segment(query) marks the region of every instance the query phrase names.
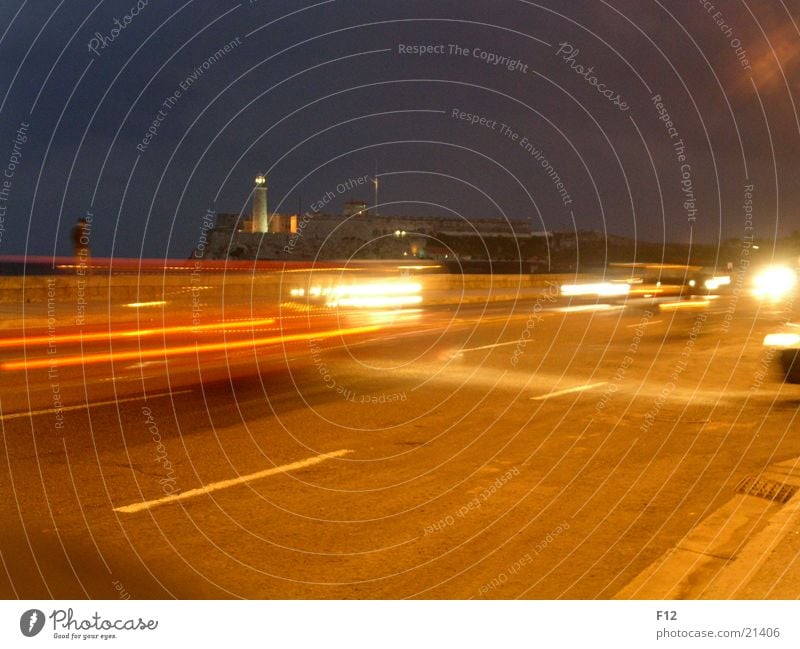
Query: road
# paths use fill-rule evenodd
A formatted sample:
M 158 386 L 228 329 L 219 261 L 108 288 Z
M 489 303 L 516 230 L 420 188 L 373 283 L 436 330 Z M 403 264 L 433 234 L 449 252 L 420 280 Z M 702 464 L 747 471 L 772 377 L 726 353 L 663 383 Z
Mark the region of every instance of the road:
M 313 331 L 298 306 L 299 325 L 289 325 L 289 313 L 261 314 L 241 329 L 209 329 L 203 350 L 135 360 L 124 353 L 152 343 L 145 340 L 59 340 L 58 359 L 95 354 L 97 362 L 35 367 L 36 359 L 48 359 L 46 343 L 23 352 L 16 342 L 2 350 L 2 503 L 0 594 L 8 598 L 611 598 L 731 497 L 740 479 L 800 454 L 800 439 L 793 435 L 800 388 L 782 384 L 759 343 L 782 315 L 747 298 L 714 300 L 705 310 L 581 309 L 548 294 L 513 303 L 418 308 L 386 315 L 317 313 Z M 162 348 L 201 344 L 184 330 L 154 333 Z M 246 345 L 248 339 L 290 335 L 289 342 Z M 212 347 L 244 340 L 235 350 Z M 110 350 L 123 356 L 101 360 Z

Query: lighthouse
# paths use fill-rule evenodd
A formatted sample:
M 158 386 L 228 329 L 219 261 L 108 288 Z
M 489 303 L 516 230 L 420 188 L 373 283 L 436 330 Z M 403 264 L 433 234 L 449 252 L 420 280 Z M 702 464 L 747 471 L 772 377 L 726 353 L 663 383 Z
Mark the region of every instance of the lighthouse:
M 269 227 L 267 207 L 267 182 L 266 177 L 262 175 L 258 175 L 255 179 L 255 184 L 253 196 L 252 227 L 254 232 L 265 233 L 269 232 Z

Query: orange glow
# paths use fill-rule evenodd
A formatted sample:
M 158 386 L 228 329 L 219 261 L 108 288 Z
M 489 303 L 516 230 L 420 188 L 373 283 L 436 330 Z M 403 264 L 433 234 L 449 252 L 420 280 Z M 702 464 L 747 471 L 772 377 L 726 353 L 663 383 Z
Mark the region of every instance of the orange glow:
M 122 305 L 125 307 L 134 308 L 144 308 L 148 307 L 159 306 L 167 304 L 167 301 L 159 300 L 161 301 L 137 302 Z
M 619 296 L 628 294 L 630 291 L 630 285 L 621 283 L 604 282 L 600 283 L 574 284 L 565 284 L 560 287 L 561 294 L 565 296 L 579 296 L 596 295 L 602 297 Z
M 88 342 L 127 338 L 137 338 L 162 334 L 169 334 L 204 331 L 221 331 L 234 328 L 264 326 L 275 322 L 274 317 L 256 320 L 233 321 L 203 325 L 185 325 L 159 328 L 130 330 L 115 332 L 102 332 L 86 334 L 67 334 L 50 337 L 46 335 L 0 339 L 0 347 L 30 346 L 76 342 Z
M 281 335 L 257 339 L 252 339 L 230 342 L 188 345 L 177 347 L 135 351 L 67 356 L 60 358 L 54 357 L 28 361 L 23 360 L 3 363 L 0 368 L 7 371 L 26 369 L 36 369 L 101 363 L 110 361 L 114 362 L 195 354 L 204 352 L 227 351 L 305 340 L 331 338 L 331 337 L 373 332 L 379 330 L 379 326 L 365 326 L 353 328 L 300 334 Z
M 773 91 L 787 88 L 786 84 L 796 72 L 799 61 L 797 43 L 797 27 L 793 20 L 784 20 L 770 28 L 764 39 L 760 39 L 747 47 L 751 49 L 750 61 L 752 69 L 748 74 L 738 76 L 740 87 L 743 91 L 752 92 L 751 78 L 760 90 Z
M 444 267 L 438 264 L 432 265 L 398 265 L 397 268 L 401 270 L 436 270 Z
M 378 283 L 343 285 L 334 286 L 325 306 L 336 307 L 374 308 L 391 307 L 399 307 L 407 305 L 416 305 L 422 303 L 421 290 L 421 285 L 417 283 L 402 282 L 398 283 L 386 282 L 376 282 Z M 322 294 L 328 294 L 326 289 Z
M 659 305 L 659 310 L 697 309 L 702 309 L 709 306 L 710 302 L 707 300 L 691 300 L 689 301 L 682 301 L 670 303 L 664 303 Z
M 330 307 L 374 308 L 397 307 L 408 305 L 417 305 L 422 302 L 421 287 L 420 283 L 402 282 L 372 282 L 356 284 L 342 284 L 324 287 L 318 285 L 310 286 L 307 293 L 310 298 L 326 297 L 325 306 Z M 302 297 L 306 295 L 306 290 L 302 288 L 294 288 L 290 290 L 291 297 Z
M 651 286 L 643 288 L 632 288 L 629 292 L 630 295 L 643 295 L 646 297 L 651 297 L 655 295 L 663 293 L 665 291 L 661 288 L 655 288 Z
M 348 261 L 346 267 L 341 267 L 342 261 L 258 261 L 206 260 L 127 258 L 115 257 L 111 258 L 93 257 L 88 266 L 76 263 L 74 257 L 62 257 L 22 255 L 0 255 L 0 262 L 24 265 L 34 265 L 65 270 L 92 269 L 111 273 L 121 270 L 152 273 L 163 273 L 167 271 L 190 272 L 198 270 L 236 274 L 248 273 L 277 272 L 370 271 L 383 266 L 369 261 Z

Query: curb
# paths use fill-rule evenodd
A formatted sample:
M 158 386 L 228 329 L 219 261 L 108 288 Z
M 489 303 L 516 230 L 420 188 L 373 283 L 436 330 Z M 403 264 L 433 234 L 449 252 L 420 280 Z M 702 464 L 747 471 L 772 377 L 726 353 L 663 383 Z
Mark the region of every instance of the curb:
M 786 599 L 800 597 L 800 556 L 786 541 L 788 536 L 800 538 L 800 489 L 787 503 L 781 504 L 756 496 L 738 494 L 691 530 L 676 546 L 665 553 L 616 594 L 612 599 L 650 599 L 659 600 L 682 599 Z M 758 477 L 800 488 L 800 469 L 797 458 L 774 465 Z M 768 562 L 770 570 L 764 570 Z

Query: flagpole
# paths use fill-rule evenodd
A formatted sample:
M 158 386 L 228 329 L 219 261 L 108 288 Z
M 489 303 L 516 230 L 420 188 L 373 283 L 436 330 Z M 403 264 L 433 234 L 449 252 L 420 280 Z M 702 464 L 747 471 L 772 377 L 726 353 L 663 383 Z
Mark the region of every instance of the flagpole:
M 377 217 L 378 213 L 378 195 L 379 183 L 377 171 L 377 162 L 375 162 L 374 187 L 374 213 Z

